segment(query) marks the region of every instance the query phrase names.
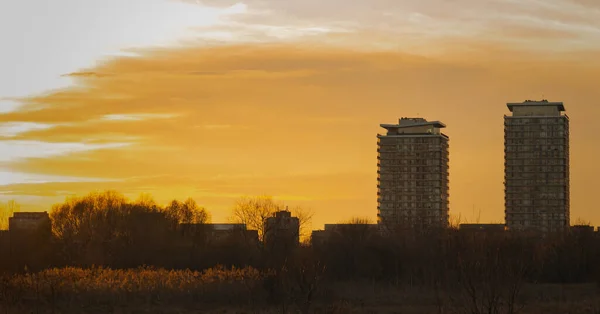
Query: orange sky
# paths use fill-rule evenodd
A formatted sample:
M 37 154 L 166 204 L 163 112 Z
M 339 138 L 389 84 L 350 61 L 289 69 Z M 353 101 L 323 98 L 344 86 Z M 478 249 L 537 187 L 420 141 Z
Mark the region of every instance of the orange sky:
M 134 199 L 141 192 L 151 193 L 159 202 L 191 196 L 212 213 L 214 222 L 225 220 L 235 199 L 243 195 L 269 194 L 292 205 L 311 207 L 315 212 L 313 226 L 342 221 L 355 216 L 376 218 L 376 137 L 380 123 L 393 123 L 403 116 L 418 116 L 447 123 L 446 134 L 450 136 L 450 214 L 473 222 L 480 211 L 480 221 L 503 222 L 503 115 L 509 113 L 504 103 L 543 98 L 564 102 L 571 122 L 571 222 L 581 218 L 600 225 L 600 213 L 596 210 L 595 189 L 600 167 L 596 160 L 600 150 L 596 119 L 600 112 L 595 100 L 600 99 L 598 47 L 591 45 L 568 49 L 560 45 L 574 38 L 573 29 L 547 29 L 505 24 L 468 36 L 446 36 L 421 41 L 368 26 L 351 32 L 332 32 L 289 40 L 201 45 L 190 43 L 170 47 L 136 49 L 136 56 L 115 57 L 70 75 L 77 84 L 21 99 L 23 105 L 16 110 L 0 114 L 0 122 L 18 130 L 0 140 L 3 148 L 35 140 L 39 154 L 0 159 L 0 170 L 70 179 L 30 183 L 11 182 L 0 186 L 1 197 L 19 199 L 24 209 L 47 210 L 50 204 L 72 194 L 80 195 L 96 189 L 118 189 Z M 53 147 L 70 143 L 82 146 L 76 149 L 44 153 Z M 529 42 L 526 46 L 513 45 L 505 38 Z M 398 46 L 402 38 L 409 38 L 414 45 Z M 447 24 L 449 19 L 440 13 L 436 19 Z

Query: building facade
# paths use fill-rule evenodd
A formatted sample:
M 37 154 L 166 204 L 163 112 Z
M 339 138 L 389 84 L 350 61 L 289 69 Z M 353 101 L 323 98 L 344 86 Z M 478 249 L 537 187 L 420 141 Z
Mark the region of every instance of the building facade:
M 12 217 L 9 218 L 9 232 L 21 232 L 36 231 L 42 228 L 46 228 L 46 229 L 50 227 L 50 218 L 48 212 L 15 212 Z
M 274 213 L 273 217 L 269 217 L 265 220 L 264 239 L 265 247 L 272 249 L 277 247 L 282 248 L 289 248 L 298 246 L 300 234 L 300 222 L 298 217 L 293 217 L 290 211 L 285 210 Z
M 201 224 L 189 223 L 187 224 L 179 224 L 179 228 L 181 237 L 181 244 L 186 245 L 201 244 L 217 244 L 231 242 L 244 242 L 248 244 L 258 244 L 258 230 L 248 230 L 246 224 L 231 224 L 227 223 L 215 224 Z
M 381 127 L 387 129 L 387 134 L 378 134 L 378 223 L 385 226 L 414 228 L 427 227 L 447 227 L 449 210 L 449 151 L 449 138 L 440 131 L 446 126 L 438 121 L 428 121 L 422 118 L 401 118 L 398 124 L 382 124 Z
M 534 101 L 528 100 L 522 103 L 507 103 L 512 115 L 504 117 L 505 143 L 505 220 L 508 230 L 528 230 L 546 232 L 562 231 L 568 229 L 570 224 L 569 147 L 569 117 L 563 113 L 565 109 L 562 102 Z

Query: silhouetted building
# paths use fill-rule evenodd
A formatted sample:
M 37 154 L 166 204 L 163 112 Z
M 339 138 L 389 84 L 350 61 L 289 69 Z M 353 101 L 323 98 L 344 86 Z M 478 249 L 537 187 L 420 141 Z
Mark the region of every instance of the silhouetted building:
M 593 226 L 583 225 L 575 225 L 570 227 L 570 231 L 573 233 L 585 235 L 592 235 L 594 232 L 594 228 Z
M 461 231 L 478 232 L 501 232 L 505 231 L 506 228 L 504 224 L 460 224 L 459 226 L 459 230 Z
M 441 132 L 441 128 L 446 128 L 444 124 L 438 121 L 428 121 L 422 118 L 401 118 L 398 124 L 381 124 L 388 132 L 384 135 L 378 134 L 378 223 L 388 226 L 395 226 L 415 228 L 426 227 L 447 227 L 449 218 L 449 182 L 448 178 L 449 144 L 449 138 Z
M 258 230 L 247 230 L 246 224 L 180 224 L 179 227 L 181 234 L 185 239 L 203 242 L 204 243 L 215 243 L 230 240 L 241 240 L 250 243 L 258 243 Z
M 313 246 L 322 245 L 328 239 L 329 235 L 329 233 L 324 230 L 313 230 L 311 234 L 311 245 Z
M 329 240 L 342 236 L 351 236 L 364 239 L 380 234 L 380 225 L 376 224 L 356 223 L 347 223 L 343 224 L 324 224 L 324 230 L 313 230 L 311 237 L 311 244 L 314 246 L 322 245 Z
M 273 217 L 266 218 L 265 225 L 264 243 L 267 248 L 274 248 L 276 247 L 287 248 L 299 245 L 300 227 L 300 222 L 298 217 L 292 217 L 291 212 L 286 210 L 282 211 L 276 212 Z
M 506 224 L 509 230 L 527 230 L 547 232 L 565 231 L 570 225 L 569 145 L 569 117 L 561 113 L 566 110 L 562 102 L 534 101 L 528 100 L 522 103 L 507 103 L 508 109 L 512 112 L 512 116 L 504 116 L 505 136 L 505 216 Z
M 50 226 L 50 220 L 49 216 L 47 212 L 17 212 L 12 215 L 14 216 L 9 218 L 9 232 L 28 232 L 37 231 L 41 228 L 46 228 Z
M 8 230 L 0 230 L 0 248 L 7 248 L 9 243 L 9 238 L 10 234 Z

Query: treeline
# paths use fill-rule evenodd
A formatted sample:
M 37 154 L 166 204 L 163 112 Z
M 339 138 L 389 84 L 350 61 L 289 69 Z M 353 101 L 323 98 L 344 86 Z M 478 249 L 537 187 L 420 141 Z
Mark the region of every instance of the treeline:
M 68 199 L 63 203 L 54 205 L 50 211 L 51 225 L 34 234 L 11 237 L 10 241 L 0 241 L 0 249 L 5 257 L 0 260 L 0 269 L 7 271 L 18 271 L 68 266 L 83 267 L 101 266 L 113 268 L 134 268 L 144 265 L 174 269 L 202 270 L 219 265 L 242 267 L 250 266 L 260 269 L 277 267 L 282 263 L 292 263 L 299 255 L 317 262 L 325 268 L 324 277 L 337 280 L 369 280 L 384 281 L 394 284 L 435 284 L 443 279 L 438 276 L 451 277 L 454 282 L 461 274 L 463 266 L 483 267 L 483 260 L 500 265 L 491 267 L 498 271 L 508 267 L 522 268 L 523 275 L 528 281 L 569 283 L 593 281 L 600 273 L 600 238 L 593 233 L 574 232 L 543 237 L 509 232 L 500 233 L 464 232 L 452 228 L 421 233 L 400 231 L 382 234 L 358 221 L 341 228 L 314 246 L 307 244 L 276 253 L 261 242 L 238 236 L 227 237 L 212 242 L 208 231 L 196 228 L 192 234 L 182 227 L 188 224 L 202 225 L 210 221 L 209 212 L 191 199 L 180 201 L 175 200 L 164 206 L 159 206 L 147 194 L 134 201 L 129 201 L 121 194 L 109 191 Z M 283 206 L 269 197 L 241 198 L 232 210 L 232 221 L 248 224 L 248 229 L 258 229 L 259 239 L 264 233 L 264 221 Z M 306 230 L 311 218 L 310 212 L 296 207 L 294 214 L 301 217 L 301 229 Z
M 135 269 L 142 266 L 170 269 L 201 271 L 216 267 L 253 269 L 260 274 L 260 286 L 267 299 L 276 304 L 288 304 L 292 298 L 298 307 L 309 306 L 313 298 L 327 294 L 323 287 L 340 282 L 368 283 L 393 287 L 422 287 L 428 289 L 440 304 L 451 302 L 470 307 L 470 313 L 514 313 L 519 305 L 521 292 L 527 283 L 596 283 L 600 277 L 600 238 L 595 233 L 582 231 L 542 236 L 535 234 L 467 232 L 455 229 L 410 231 L 400 230 L 381 233 L 358 220 L 339 228 L 313 245 L 266 247 L 260 239 L 266 230 L 258 230 L 257 242 L 235 235 L 214 240 L 202 226 L 211 220 L 208 212 L 190 199 L 159 206 L 148 195 L 132 202 L 120 194 L 110 191 L 67 200 L 52 207 L 50 224 L 33 233 L 10 237 L 10 241 L 0 240 L 0 272 L 34 274 L 45 269 L 72 267 L 87 269 L 102 267 L 113 269 Z M 247 224 L 249 229 L 264 229 L 264 221 L 283 206 L 268 197 L 240 199 L 232 210 L 232 221 Z M 301 230 L 310 222 L 311 212 L 297 208 L 293 212 L 301 218 Z M 190 224 L 195 226 L 193 234 L 183 227 Z M 20 280 L 20 275 L 10 280 Z
M 133 268 L 145 265 L 174 269 L 202 270 L 218 265 L 242 267 L 268 265 L 266 249 L 261 241 L 266 231 L 264 222 L 276 212 L 286 208 L 284 204 L 276 201 L 269 196 L 239 198 L 232 209 L 230 220 L 234 223 L 245 224 L 248 229 L 255 230 L 255 236 L 242 230 L 233 230 L 228 234 L 215 237 L 210 227 L 205 225 L 211 221 L 209 212 L 190 198 L 184 201 L 174 200 L 164 206 L 158 205 L 150 195 L 144 194 L 134 201 L 115 191 L 93 192 L 83 197 L 70 197 L 64 202 L 53 206 L 49 214 L 50 221 L 33 232 L 19 233 L 0 233 L 0 251 L 5 258 L 0 259 L 0 271 L 16 272 L 66 266 L 83 267 L 101 266 L 113 268 Z M 300 232 L 305 235 L 310 231 L 308 227 L 312 216 L 311 211 L 296 207 L 290 210 L 300 218 Z

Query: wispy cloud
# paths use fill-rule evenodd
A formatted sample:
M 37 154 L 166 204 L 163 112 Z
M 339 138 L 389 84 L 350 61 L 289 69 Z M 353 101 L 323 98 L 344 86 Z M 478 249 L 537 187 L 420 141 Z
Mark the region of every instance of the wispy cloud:
M 28 132 L 34 130 L 43 130 L 51 128 L 55 125 L 51 124 L 47 124 L 27 122 L 10 122 L 6 123 L 0 123 L 0 136 L 5 137 L 14 137 L 22 133 Z
M 0 171 L 0 186 L 7 186 L 23 184 L 30 185 L 34 185 L 54 183 L 71 183 L 94 182 L 114 182 L 114 180 L 110 180 L 97 178 L 79 177 L 55 176 L 40 175 L 7 171 Z M 9 190 L 1 192 L 4 194 L 15 194 L 16 191 Z
M 151 119 L 163 119 L 172 118 L 176 116 L 175 114 L 148 114 L 141 113 L 137 114 L 110 114 L 102 116 L 99 120 L 118 121 L 139 121 Z
M 568 41 L 573 49 L 599 48 L 600 11 L 596 2 L 583 0 L 552 0 L 544 1 L 532 0 L 516 1 L 482 0 L 435 1 L 381 0 L 348 2 L 340 0 L 323 1 L 309 0 L 276 1 L 248 0 L 244 2 L 244 11 L 229 17 L 227 23 L 212 25 L 198 30 L 200 37 L 212 32 L 220 34 L 223 40 L 231 42 L 247 42 L 306 39 L 314 36 L 315 43 L 323 39 L 322 35 L 337 34 L 336 40 L 328 39 L 330 44 L 376 48 L 415 50 L 426 51 L 422 46 L 432 46 L 441 38 L 467 39 L 506 44 L 519 44 L 521 48 L 533 50 L 566 50 L 560 41 Z M 199 2 L 205 5 L 224 7 L 234 5 L 236 1 L 210 0 Z M 363 36 L 366 32 L 376 36 Z
M 30 158 L 40 157 L 38 158 L 54 157 L 79 152 L 101 149 L 123 147 L 127 145 L 126 143 L 91 144 L 81 143 L 51 143 L 42 141 L 26 140 L 4 140 L 0 142 L 0 151 L 3 151 L 0 155 L 0 162 L 8 162 Z
M 2 190 L 14 197 L 44 196 L 53 201 L 66 192 L 78 194 L 97 189 L 113 188 L 134 195 L 145 190 L 164 200 L 175 197 L 195 196 L 218 217 L 225 217 L 235 197 L 242 195 L 272 194 L 317 209 L 317 223 L 376 212 L 376 140 L 379 123 L 396 121 L 397 117 L 418 115 L 444 121 L 451 137 L 453 208 L 487 207 L 490 219 L 501 218 L 502 206 L 502 127 L 498 120 L 506 111 L 502 103 L 537 97 L 546 90 L 547 97 L 567 102 L 575 132 L 582 135 L 573 140 L 573 159 L 581 160 L 592 152 L 581 143 L 594 141 L 591 118 L 600 113 L 588 100 L 600 97 L 594 80 L 600 73 L 594 54 L 575 55 L 550 53 L 541 54 L 517 53 L 505 60 L 505 46 L 467 41 L 476 51 L 461 57 L 425 57 L 401 52 L 349 50 L 320 46 L 279 45 L 273 44 L 222 46 L 210 48 L 192 47 L 139 51 L 140 57 L 123 57 L 103 63 L 90 72 L 113 74 L 105 77 L 84 76 L 84 85 L 26 98 L 22 108 L 0 114 L 0 121 L 14 125 L 23 123 L 53 125 L 47 128 L 22 129 L 9 140 L 0 141 L 1 165 L 10 172 L 41 176 L 18 182 L 22 177 L 11 177 Z M 600 172 L 590 164 L 576 163 L 573 168 L 573 186 L 584 192 L 573 197 L 575 203 L 584 201 L 588 179 Z M 59 182 L 60 178 L 92 178 L 94 182 Z M 464 112 L 477 116 L 476 120 L 465 117 Z
M 225 124 L 212 124 L 210 125 L 206 125 L 202 126 L 203 128 L 211 130 L 226 129 L 228 129 L 232 127 L 231 125 Z
M 395 121 L 399 116 L 421 116 L 446 122 L 451 139 L 452 211 L 476 206 L 487 208 L 486 218 L 502 218 L 502 127 L 493 127 L 506 111 L 502 103 L 541 96 L 566 101 L 575 132 L 582 135 L 573 140 L 573 170 L 573 205 L 584 204 L 600 171 L 595 162 L 584 163 L 599 150 L 584 143 L 595 142 L 592 118 L 600 113 L 591 100 L 600 98 L 597 87 L 600 15 L 597 4 L 585 0 L 511 1 L 489 0 L 426 1 L 390 0 L 357 1 L 275 0 L 206 0 L 187 2 L 199 5 L 199 10 L 180 17 L 189 21 L 188 39 L 170 47 L 124 49 L 121 54 L 89 68 L 76 70 L 64 75 L 74 82 L 72 86 L 23 98 L 17 102 L 0 100 L 0 167 L 1 197 L 31 198 L 35 204 L 42 204 L 40 197 L 54 201 L 66 194 L 79 194 L 98 189 L 118 189 L 132 195 L 148 190 L 164 201 L 174 197 L 196 196 L 219 217 L 224 217 L 234 198 L 248 194 L 270 194 L 317 209 L 317 223 L 374 214 L 376 205 L 376 140 L 379 123 Z M 206 18 L 194 24 L 200 13 Z M 479 118 L 466 118 L 464 112 Z
M 18 101 L 0 98 L 0 114 L 3 113 L 13 112 L 14 111 L 22 105 L 18 102 Z

